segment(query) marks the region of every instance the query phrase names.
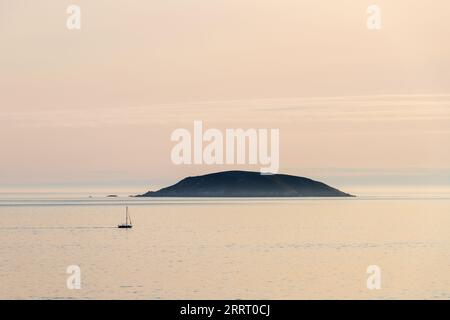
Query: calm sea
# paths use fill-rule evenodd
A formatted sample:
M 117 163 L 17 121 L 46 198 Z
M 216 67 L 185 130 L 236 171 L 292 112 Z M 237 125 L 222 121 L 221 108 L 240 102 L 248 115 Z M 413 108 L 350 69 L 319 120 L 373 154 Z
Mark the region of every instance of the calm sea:
M 159 199 L 87 197 L 77 195 L 25 194 L 3 194 L 0 198 L 0 298 L 7 299 L 311 299 L 450 299 L 450 197 L 415 196 L 401 197 L 363 197 L 344 199 Z M 377 265 L 381 272 L 381 290 L 368 290 L 367 285 L 367 267 Z M 66 272 L 69 265 L 78 265 L 81 271 L 81 289 L 68 289 L 66 281 L 69 276 Z M 130 211 L 134 227 L 130 230 L 116 228 L 116 224 L 124 222 L 126 204 Z

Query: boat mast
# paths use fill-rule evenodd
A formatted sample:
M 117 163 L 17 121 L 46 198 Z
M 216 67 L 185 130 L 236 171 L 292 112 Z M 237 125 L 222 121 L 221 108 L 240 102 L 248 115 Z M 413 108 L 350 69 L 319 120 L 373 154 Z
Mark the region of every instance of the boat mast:
M 128 206 L 126 206 L 126 225 L 128 225 Z

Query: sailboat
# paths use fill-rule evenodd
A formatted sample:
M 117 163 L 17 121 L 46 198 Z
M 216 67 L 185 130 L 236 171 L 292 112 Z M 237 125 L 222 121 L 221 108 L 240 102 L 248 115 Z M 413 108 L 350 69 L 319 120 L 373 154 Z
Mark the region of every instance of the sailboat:
M 120 224 L 119 223 L 118 228 L 132 228 L 131 216 L 130 218 L 128 211 L 128 205 L 126 208 L 126 221 L 124 224 Z

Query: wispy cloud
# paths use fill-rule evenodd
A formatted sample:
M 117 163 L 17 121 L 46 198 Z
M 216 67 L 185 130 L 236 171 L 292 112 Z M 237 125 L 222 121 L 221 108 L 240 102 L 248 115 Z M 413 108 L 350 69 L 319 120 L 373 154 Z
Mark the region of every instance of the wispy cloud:
M 42 108 L 35 110 L 3 112 L 0 116 L 0 121 L 4 126 L 33 127 L 90 127 L 144 125 L 158 124 L 163 125 L 189 122 L 199 119 L 227 124 L 240 123 L 254 123 L 269 122 L 273 123 L 312 122 L 404 122 L 413 121 L 426 122 L 433 121 L 450 123 L 450 95 L 377 95 L 375 96 L 329 97 L 243 100 L 211 101 L 190 102 L 173 104 L 158 104 L 146 106 L 100 107 L 60 109 L 54 108 Z

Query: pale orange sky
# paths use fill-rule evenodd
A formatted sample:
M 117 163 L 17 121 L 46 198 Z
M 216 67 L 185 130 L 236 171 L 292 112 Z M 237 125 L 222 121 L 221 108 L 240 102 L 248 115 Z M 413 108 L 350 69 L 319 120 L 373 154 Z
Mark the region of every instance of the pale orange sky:
M 192 120 L 203 120 L 206 127 L 227 128 L 280 128 L 280 172 L 309 176 L 342 186 L 354 184 L 450 184 L 450 40 L 450 3 L 445 0 L 426 1 L 418 0 L 376 1 L 382 10 L 382 30 L 370 32 L 366 27 L 366 8 L 374 2 L 359 0 L 327 1 L 278 0 L 238 1 L 175 0 L 169 1 L 46 1 L 0 0 L 0 181 L 0 188 L 47 184 L 121 184 L 164 185 L 184 176 L 226 169 L 260 169 L 255 167 L 174 166 L 170 159 L 170 132 L 181 127 L 192 129 Z M 80 31 L 66 30 L 66 9 L 69 4 L 78 4 L 82 11 L 82 27 Z

